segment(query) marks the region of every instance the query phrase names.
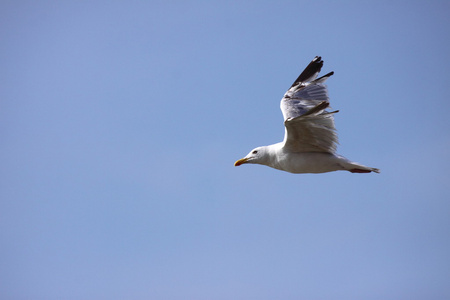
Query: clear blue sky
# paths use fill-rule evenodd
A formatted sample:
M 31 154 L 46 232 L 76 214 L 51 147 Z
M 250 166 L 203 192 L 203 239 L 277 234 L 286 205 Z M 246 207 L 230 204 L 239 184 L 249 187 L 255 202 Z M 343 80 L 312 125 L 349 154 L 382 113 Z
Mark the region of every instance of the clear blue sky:
M 450 194 L 449 190 L 450 106 L 450 1 L 1 1 L 0 8 L 0 292 L 1 299 L 193 299 L 197 300 L 334 299 L 351 300 L 450 299 Z M 341 111 L 335 117 L 340 140 L 339 153 L 353 160 L 381 169 L 381 174 L 355 174 L 340 172 L 316 175 L 295 175 L 260 166 L 248 165 L 236 168 L 232 164 L 254 147 L 282 141 L 284 130 L 278 103 L 287 88 L 315 55 L 321 55 L 325 62 L 322 72 L 336 71 L 328 83 L 332 107 Z

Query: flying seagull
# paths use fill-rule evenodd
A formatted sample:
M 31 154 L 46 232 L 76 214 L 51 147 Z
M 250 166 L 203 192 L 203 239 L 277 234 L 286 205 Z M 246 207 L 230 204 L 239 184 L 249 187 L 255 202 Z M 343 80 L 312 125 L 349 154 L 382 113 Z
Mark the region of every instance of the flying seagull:
M 245 157 L 235 162 L 235 167 L 247 163 L 266 165 L 276 169 L 293 173 L 321 173 L 344 170 L 354 173 L 367 173 L 374 172 L 379 173 L 379 169 L 369 167 L 353 162 L 342 156 L 336 154 L 338 140 L 334 122 L 334 115 L 337 111 L 330 112 L 326 110 L 330 106 L 327 88 L 324 82 L 335 73 L 333 71 L 317 79 L 317 77 L 323 65 L 323 61 L 320 56 L 316 56 L 299 76 L 285 94 L 281 101 L 280 107 L 284 118 L 285 134 L 283 142 L 255 148 Z

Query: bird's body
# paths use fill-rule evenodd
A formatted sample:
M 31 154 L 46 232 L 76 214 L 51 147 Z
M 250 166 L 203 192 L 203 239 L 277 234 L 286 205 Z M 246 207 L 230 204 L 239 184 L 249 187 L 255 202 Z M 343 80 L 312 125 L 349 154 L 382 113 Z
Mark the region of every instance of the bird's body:
M 340 170 L 345 170 L 355 173 L 361 173 L 380 172 L 375 168 L 371 168 L 351 161 L 335 153 L 338 141 L 333 116 L 337 111 L 329 112 L 325 110 L 329 105 L 329 100 L 327 88 L 323 83 L 335 73 L 331 72 L 315 80 L 323 64 L 321 57 L 315 57 L 312 61 L 300 75 L 284 96 L 280 105 L 284 117 L 285 131 L 284 141 L 276 144 L 255 148 L 244 158 L 236 161 L 235 166 L 247 163 L 262 164 L 276 169 L 293 173 L 322 173 Z

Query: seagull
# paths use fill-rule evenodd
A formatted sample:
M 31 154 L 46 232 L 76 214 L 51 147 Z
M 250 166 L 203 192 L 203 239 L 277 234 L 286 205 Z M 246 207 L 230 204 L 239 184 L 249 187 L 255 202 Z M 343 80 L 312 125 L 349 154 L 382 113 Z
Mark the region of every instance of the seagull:
M 320 56 L 316 56 L 299 76 L 285 94 L 281 101 L 280 107 L 284 118 L 285 132 L 284 140 L 279 143 L 255 148 L 245 157 L 236 161 L 234 166 L 239 166 L 243 164 L 260 164 L 291 173 L 323 173 L 341 170 L 357 173 L 368 173 L 373 172 L 380 173 L 379 169 L 368 167 L 352 161 L 336 153 L 338 139 L 334 122 L 334 115 L 338 110 L 330 112 L 326 110 L 330 106 L 327 88 L 324 82 L 335 73 L 331 72 L 321 77 L 317 77 L 324 63 Z

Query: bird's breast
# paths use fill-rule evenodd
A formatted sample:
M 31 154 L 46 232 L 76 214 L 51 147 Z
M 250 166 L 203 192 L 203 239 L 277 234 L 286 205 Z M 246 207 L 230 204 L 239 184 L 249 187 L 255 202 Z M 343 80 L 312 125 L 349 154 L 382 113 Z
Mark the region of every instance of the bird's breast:
M 277 169 L 293 173 L 321 173 L 339 170 L 343 169 L 339 163 L 339 159 L 334 155 L 329 153 L 315 152 L 311 152 L 309 153 L 284 153 L 278 156 L 277 160 L 273 167 Z

